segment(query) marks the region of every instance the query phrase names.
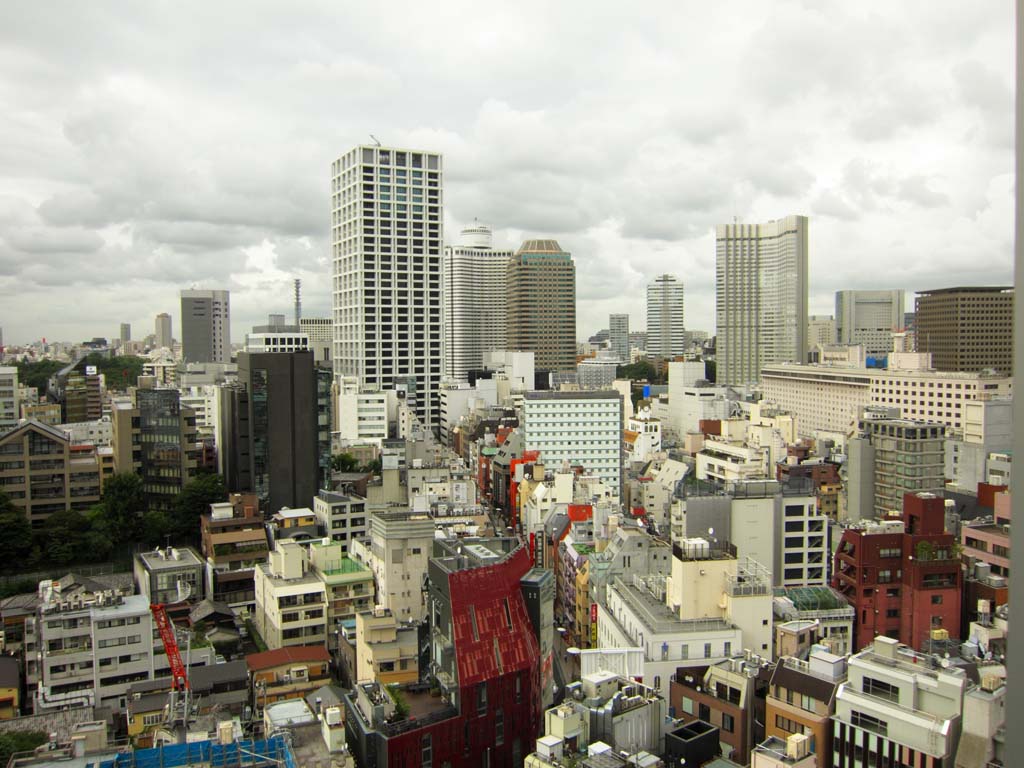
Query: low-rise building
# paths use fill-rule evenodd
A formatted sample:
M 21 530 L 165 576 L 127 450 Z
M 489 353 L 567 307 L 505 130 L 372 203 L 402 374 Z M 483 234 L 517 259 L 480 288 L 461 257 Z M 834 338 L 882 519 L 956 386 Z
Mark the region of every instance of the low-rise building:
M 227 603 L 240 615 L 251 613 L 255 606 L 254 568 L 257 564 L 266 560 L 269 550 L 265 526 L 262 518 L 258 513 L 256 499 L 252 495 L 250 504 L 245 504 L 240 497 L 228 502 L 210 504 L 211 512 L 201 517 L 202 554 L 205 558 L 208 593 L 215 601 Z
M 330 656 L 324 644 L 294 646 L 248 655 L 245 660 L 248 670 L 254 705 L 261 711 L 269 704 L 277 701 L 304 697 L 330 682 Z
M 319 643 L 327 646 L 327 601 L 324 581 L 310 567 L 309 554 L 303 545 L 296 541 L 279 540 L 269 555 L 269 561 L 256 566 L 254 582 L 255 592 L 255 626 L 267 647 L 274 650 L 290 646 L 304 646 Z
M 171 604 L 187 600 L 193 602 L 201 601 L 205 596 L 205 563 L 192 548 L 168 547 L 164 549 L 157 548 L 151 552 L 142 552 L 135 555 L 134 574 L 139 591 L 152 603 Z
M 367 611 L 373 607 L 374 593 L 373 573 L 366 566 L 344 555 L 342 543 L 325 539 L 311 543 L 309 547 L 310 564 L 314 575 L 323 583 L 326 606 L 327 643 L 332 650 L 337 648 L 338 634 L 343 623 L 354 621 L 359 613 Z
M 418 682 L 420 674 L 418 659 L 420 626 L 416 624 L 400 624 L 388 609 L 378 608 L 372 611 L 358 613 L 356 617 L 356 682 L 361 683 L 377 682 L 386 685 Z
M 361 539 L 365 537 L 369 528 L 369 517 L 366 510 L 366 498 L 353 494 L 348 495 L 325 490 L 320 490 L 314 500 L 313 510 L 321 533 L 328 538 L 341 544 L 343 553 L 347 555 L 349 551 L 349 542 L 355 539 Z
M 765 734 L 769 737 L 786 741 L 793 733 L 807 737 L 807 751 L 817 755 L 819 764 L 826 765 L 832 754 L 832 734 L 831 717 L 835 710 L 835 698 L 839 685 L 846 680 L 846 658 L 815 647 L 806 661 L 790 656 L 783 657 L 778 661 L 772 675 L 766 700 Z

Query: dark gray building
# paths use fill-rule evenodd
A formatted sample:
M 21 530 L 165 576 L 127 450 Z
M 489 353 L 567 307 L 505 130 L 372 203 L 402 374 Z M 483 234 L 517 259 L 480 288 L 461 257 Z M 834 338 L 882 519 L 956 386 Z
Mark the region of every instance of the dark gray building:
M 229 363 L 231 359 L 231 343 L 229 290 L 182 290 L 181 295 L 181 313 L 182 355 L 185 363 L 200 362 L 210 362 Z
M 256 492 L 263 511 L 276 512 L 283 507 L 298 508 L 311 507 L 318 488 L 320 473 L 318 438 L 317 382 L 311 351 L 283 353 L 238 353 L 238 386 L 224 389 L 222 395 L 222 432 L 224 436 L 222 466 L 229 491 Z

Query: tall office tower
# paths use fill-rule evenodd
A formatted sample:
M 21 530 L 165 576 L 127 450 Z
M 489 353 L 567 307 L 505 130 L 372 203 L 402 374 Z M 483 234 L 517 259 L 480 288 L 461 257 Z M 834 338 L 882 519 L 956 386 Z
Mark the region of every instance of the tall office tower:
M 684 284 L 674 276 L 669 274 L 662 274 L 647 286 L 647 354 L 651 357 L 673 358 L 684 353 L 686 345 L 684 323 Z
M 625 365 L 630 364 L 630 347 L 629 314 L 610 314 L 609 319 L 609 326 L 610 334 L 609 338 L 610 348 L 615 357 Z
M 722 384 L 742 385 L 759 381 L 761 366 L 786 361 L 801 363 L 807 358 L 808 254 L 807 217 L 795 215 L 761 224 L 719 224 L 716 233 L 716 269 L 717 381 Z
M 867 355 L 883 355 L 892 350 L 892 333 L 902 328 L 904 323 L 904 290 L 851 290 L 837 291 L 835 296 L 837 340 L 839 344 L 852 345 L 862 345 Z
M 1008 374 L 1013 371 L 1013 340 L 1012 336 L 1014 292 L 1013 287 L 958 287 L 919 292 L 915 307 L 915 335 L 917 351 L 931 353 L 933 367 L 938 370 L 974 372 L 989 368 Z
M 508 284 L 508 266 L 512 250 L 493 250 L 491 229 L 482 225 L 476 225 L 462 230 L 458 245 L 445 247 L 443 265 L 443 305 L 445 348 L 445 375 L 460 381 L 467 380 L 469 371 L 482 369 L 485 352 L 506 349 L 506 307 Z
M 808 319 L 808 349 L 813 352 L 816 345 L 835 345 L 837 337 L 837 329 L 835 320 L 832 316 L 820 315 L 811 315 Z
M 120 341 L 123 346 L 127 342 L 131 340 L 131 327 L 130 323 L 120 323 Z
M 208 362 L 229 363 L 231 359 L 231 346 L 229 290 L 181 290 L 181 323 L 183 358 L 185 362 Z
M 171 348 L 173 343 L 172 336 L 172 323 L 171 316 L 167 313 L 159 313 L 155 319 L 155 345 L 159 348 Z
M 443 235 L 443 157 L 438 153 L 360 145 L 331 163 L 334 356 L 334 377 L 355 376 L 361 385 L 386 389 L 404 389 L 422 423 L 431 426 L 439 422 L 439 388 L 442 372 L 441 256 Z
M 570 254 L 562 249 L 556 240 L 526 240 L 509 261 L 508 287 L 507 336 L 509 349 L 534 352 L 535 368 L 539 371 L 574 371 L 576 364 L 575 264 Z

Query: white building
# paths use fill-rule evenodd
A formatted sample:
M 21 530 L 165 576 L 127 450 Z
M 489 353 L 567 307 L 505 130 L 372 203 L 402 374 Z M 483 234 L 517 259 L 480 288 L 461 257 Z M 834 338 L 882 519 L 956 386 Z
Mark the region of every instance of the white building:
M 444 374 L 457 381 L 467 381 L 468 371 L 482 368 L 485 353 L 506 348 L 506 305 L 508 294 L 508 268 L 512 250 L 493 250 L 491 229 L 483 225 L 475 225 L 462 230 L 458 245 L 445 247 L 442 269 L 444 333 L 445 345 Z
M 257 564 L 254 573 L 255 599 L 255 625 L 268 649 L 273 650 L 287 646 L 323 644 L 327 643 L 327 602 L 325 584 L 311 569 L 308 551 L 301 543 L 293 540 L 278 540 L 269 555 L 269 562 Z
M 887 637 L 877 636 L 870 647 L 849 658 L 848 679 L 838 689 L 833 720 L 833 758 L 831 764 L 837 768 L 870 768 L 884 759 L 887 763 L 937 768 L 952 765 L 959 738 L 966 678 L 963 669 L 943 668 L 933 657 L 920 654 Z
M 813 351 L 815 347 L 819 345 L 826 346 L 835 344 L 837 333 L 835 319 L 830 315 L 810 315 L 808 318 L 808 348 Z
M 217 438 L 220 427 L 220 410 L 221 401 L 219 388 L 214 385 L 200 385 L 181 388 L 180 404 L 192 408 L 195 412 L 197 433 L 201 437 L 212 437 Z M 221 441 L 217 443 L 218 447 L 222 445 Z
M 716 233 L 716 261 L 717 381 L 724 384 L 743 385 L 758 382 L 763 366 L 785 361 L 802 362 L 807 359 L 808 255 L 808 219 L 803 216 L 791 216 L 761 224 L 736 223 L 717 226 Z
M 0 433 L 4 432 L 17 426 L 19 418 L 18 374 L 16 366 L 1 366 L 0 371 Z
M 453 386 L 445 386 L 439 391 L 440 413 L 440 426 L 439 435 L 441 443 L 447 445 L 452 431 L 459 423 L 462 418 L 472 410 L 498 404 L 498 381 L 494 379 L 478 379 L 473 387 L 464 382 Z
M 366 499 L 354 494 L 346 495 L 325 490 L 320 490 L 314 500 L 313 511 L 317 519 L 317 524 L 326 537 L 341 544 L 343 556 L 348 554 L 350 542 L 365 537 L 369 529 Z
M 378 604 L 388 609 L 399 622 L 422 620 L 426 615 L 423 593 L 429 559 L 431 555 L 435 536 L 435 525 L 429 514 L 405 511 L 377 512 L 371 516 L 369 541 L 354 544 L 351 549 L 352 557 L 367 566 L 373 573 L 377 588 Z
M 650 407 L 644 407 L 636 414 L 628 419 L 623 441 L 625 460 L 629 462 L 642 461 L 647 461 L 662 450 L 662 433 L 660 420 L 652 416 Z
M 113 435 L 112 424 L 109 416 L 105 416 L 97 420 L 62 424 L 57 428 L 66 433 L 73 444 L 84 445 L 107 446 L 111 444 Z
M 185 363 L 202 362 L 231 363 L 230 294 L 227 290 L 193 290 L 181 290 L 181 309 L 182 355 Z
M 524 395 L 522 430 L 524 438 L 524 450 L 538 450 L 545 466 L 558 467 L 564 462 L 581 466 L 590 473 L 599 477 L 613 489 L 617 495 L 621 493 L 622 469 L 622 399 L 618 392 L 562 392 L 536 391 Z
M 835 318 L 838 344 L 863 345 L 868 355 L 886 355 L 892 348 L 892 334 L 904 327 L 905 292 L 901 289 L 893 290 L 849 290 L 837 291 L 835 297 Z
M 443 171 L 441 154 L 376 146 L 358 146 L 343 155 L 331 165 L 331 222 L 334 341 L 334 376 L 355 376 L 360 385 L 382 390 L 395 390 L 400 383 L 410 389 L 408 397 L 422 423 L 433 426 L 437 421 L 439 411 L 437 396 L 443 366 L 442 310 Z
M 663 273 L 647 286 L 647 338 L 646 351 L 649 357 L 671 358 L 685 353 L 686 343 L 684 321 L 684 284 L 672 275 Z
M 389 437 L 390 428 L 397 420 L 398 400 L 396 390 L 383 391 L 378 389 L 359 386 L 358 377 L 344 376 L 339 378 L 337 406 L 338 431 L 337 436 L 341 445 L 362 444 L 372 443 L 379 446 L 381 442 Z
M 623 365 L 624 361 L 614 358 L 598 356 L 593 358 L 586 358 L 577 363 L 576 370 L 577 383 L 580 389 L 595 391 L 612 389 L 613 383 L 616 379 L 618 366 Z
M 671 377 L 669 384 L 670 391 L 668 403 L 668 427 L 673 430 L 679 439 L 684 438 L 687 433 L 698 432 L 700 420 L 720 420 L 729 418 L 733 411 L 733 402 L 729 396 L 729 391 L 723 387 L 695 387 L 691 386 L 673 387 Z
M 308 339 L 308 347 L 314 354 L 314 362 L 317 364 L 330 362 L 333 344 L 333 326 L 330 318 L 310 317 L 301 317 L 299 323 L 299 329 Z
M 609 347 L 613 356 L 622 361 L 623 364 L 627 364 L 631 361 L 629 335 L 629 314 L 609 314 Z
M 282 323 L 254 327 L 252 332 L 246 335 L 245 351 L 250 353 L 307 351 L 310 345 L 308 336 L 300 331 L 298 326 L 286 325 Z
M 1006 376 L 916 369 L 891 370 L 791 364 L 765 367 L 761 374 L 765 402 L 775 404 L 796 416 L 800 436 L 812 437 L 819 431 L 847 434 L 854 425 L 860 408 L 869 405 L 899 407 L 901 418 L 935 422 L 957 430 L 965 427 L 964 406 L 967 402 L 994 397 L 1012 396 L 1012 378 Z

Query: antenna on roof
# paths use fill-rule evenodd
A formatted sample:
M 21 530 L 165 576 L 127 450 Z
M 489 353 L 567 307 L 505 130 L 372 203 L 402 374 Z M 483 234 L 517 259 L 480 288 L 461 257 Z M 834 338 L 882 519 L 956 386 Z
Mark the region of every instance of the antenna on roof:
M 370 137 L 377 147 L 381 147 L 382 146 L 380 141 L 372 134 L 370 134 Z

